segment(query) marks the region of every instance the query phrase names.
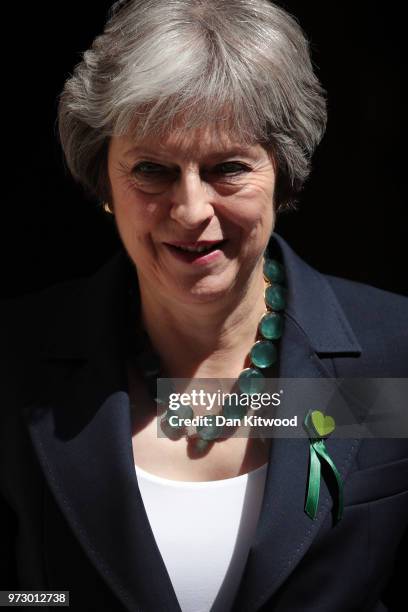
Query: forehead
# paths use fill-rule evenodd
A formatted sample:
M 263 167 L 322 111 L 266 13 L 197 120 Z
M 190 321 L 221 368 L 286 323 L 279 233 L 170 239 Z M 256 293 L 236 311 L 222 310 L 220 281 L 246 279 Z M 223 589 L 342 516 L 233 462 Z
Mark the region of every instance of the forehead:
M 127 157 L 135 154 L 152 153 L 175 157 L 179 159 L 201 159 L 211 157 L 221 157 L 227 155 L 235 155 L 242 154 L 250 155 L 262 148 L 255 142 L 245 142 L 229 132 L 212 126 L 187 130 L 182 128 L 173 129 L 161 136 L 148 136 L 136 138 L 129 135 L 121 138 L 122 150 Z

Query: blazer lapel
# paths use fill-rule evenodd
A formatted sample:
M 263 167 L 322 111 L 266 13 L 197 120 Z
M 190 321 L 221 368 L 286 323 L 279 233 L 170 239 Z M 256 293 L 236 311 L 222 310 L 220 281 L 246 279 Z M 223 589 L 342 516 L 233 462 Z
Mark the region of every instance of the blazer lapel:
M 121 331 L 125 313 L 124 307 L 126 282 L 122 275 L 128 264 L 121 253 L 96 276 L 81 298 L 67 302 L 51 334 L 51 342 L 43 346 L 42 380 L 49 381 L 48 390 L 25 407 L 25 416 L 33 444 L 49 486 L 62 513 L 90 560 L 127 610 L 134 612 L 142 610 L 180 610 L 170 579 L 154 539 L 138 487 L 133 460 L 131 422 L 126 373 L 121 351 Z
M 254 540 L 232 612 L 254 611 L 259 609 L 276 591 L 304 556 L 333 507 L 332 492 L 322 478 L 317 517 L 312 521 L 304 510 L 307 489 L 309 460 L 309 442 L 307 438 L 273 438 L 271 445 L 263 503 Z M 300 259 L 280 236 L 273 234 L 273 238 L 269 244 L 269 255 L 282 260 L 286 271 L 288 292 L 284 332 L 280 347 L 279 378 L 336 378 L 331 359 L 320 359 L 324 356 L 361 354 L 361 348 L 330 286 L 324 277 Z M 361 440 L 327 438 L 326 447 L 343 479 L 346 477 Z M 311 406 L 300 407 L 299 416 Z M 285 416 L 283 410 L 275 416 Z
M 25 406 L 25 415 L 31 439 L 51 491 L 68 524 L 93 564 L 128 611 L 147 609 L 181 611 L 149 524 L 138 487 L 133 461 L 130 409 L 124 359 L 126 309 L 129 273 L 135 278 L 135 271 L 124 251 L 120 252 L 93 277 L 84 281 L 79 292 L 67 300 L 50 329 L 50 339 L 44 343 L 38 372 L 40 393 Z M 307 440 L 277 438 L 272 441 L 263 506 L 233 612 L 255 611 L 275 592 L 304 555 L 333 505 L 332 499 L 324 481 L 321 490 L 318 515 L 313 522 L 304 512 L 309 453 Z M 285 329 L 280 348 L 280 378 L 314 378 L 335 376 L 328 360 L 321 359 L 325 354 L 359 354 L 361 349 L 327 281 L 298 257 L 280 236 L 273 234 L 268 248 L 271 256 L 281 257 L 285 266 L 288 282 L 288 305 L 285 315 Z M 327 447 L 342 476 L 346 475 L 358 446 L 358 440 L 328 439 Z

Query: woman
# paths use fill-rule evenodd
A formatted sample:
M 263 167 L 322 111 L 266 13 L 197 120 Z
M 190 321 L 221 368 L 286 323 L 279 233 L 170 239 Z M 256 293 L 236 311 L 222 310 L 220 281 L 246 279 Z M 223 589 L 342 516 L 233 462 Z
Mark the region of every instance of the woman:
M 407 377 L 407 298 L 317 272 L 300 259 L 274 230 L 277 212 L 293 206 L 309 173 L 311 155 L 323 135 L 326 119 L 324 94 L 311 66 L 307 42 L 297 23 L 286 12 L 266 0 L 133 0 L 116 4 L 102 35 L 97 37 L 65 85 L 58 110 L 61 142 L 71 175 L 102 202 L 113 217 L 124 248 L 92 277 L 66 282 L 26 298 L 3 303 L 6 372 L 2 396 L 0 493 L 3 589 L 69 591 L 73 610 L 140 611 L 298 611 L 388 610 L 387 593 L 407 525 L 408 496 L 407 489 L 408 445 L 406 439 L 327 439 L 326 448 L 342 479 L 344 512 L 336 523 L 330 511 L 339 504 L 338 493 L 322 478 L 318 504 L 313 514 L 304 506 L 309 483 L 309 439 L 222 436 L 211 424 L 197 428 L 170 426 L 170 411 L 155 403 L 156 379 L 236 379 L 243 389 L 265 378 Z

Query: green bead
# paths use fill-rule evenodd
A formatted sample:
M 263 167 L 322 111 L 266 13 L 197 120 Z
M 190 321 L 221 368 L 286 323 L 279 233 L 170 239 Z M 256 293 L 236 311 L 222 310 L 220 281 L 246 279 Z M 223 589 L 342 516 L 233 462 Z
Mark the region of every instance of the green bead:
M 213 440 L 219 437 L 223 430 L 223 426 L 216 426 L 216 415 L 212 414 L 213 415 L 207 415 L 207 419 L 210 423 L 207 425 L 198 425 L 197 430 L 198 436 L 204 440 Z
M 245 394 L 251 395 L 255 393 L 259 393 L 264 387 L 265 383 L 265 379 L 262 373 L 258 370 L 254 368 L 245 368 L 241 373 L 238 378 L 238 384 L 241 391 Z
M 284 309 L 286 304 L 285 296 L 285 292 L 283 288 L 279 285 L 275 285 L 267 287 L 265 291 L 265 300 L 268 306 L 277 311 Z
M 228 418 L 237 418 L 242 419 L 246 415 L 247 411 L 247 406 L 240 404 L 239 397 L 235 399 L 235 396 L 229 396 L 224 403 L 222 412 L 224 417 Z
M 283 317 L 277 313 L 272 312 L 264 315 L 260 322 L 259 326 L 259 330 L 262 335 L 265 339 L 273 340 L 277 340 L 282 336 L 283 328 Z
M 199 437 L 196 437 L 194 441 L 194 448 L 196 452 L 201 454 L 202 453 L 206 451 L 211 442 L 210 440 L 205 440 Z
M 150 379 L 150 391 L 153 392 L 154 398 L 157 404 L 167 404 L 169 400 L 169 396 L 175 391 L 173 383 L 171 379 L 166 379 L 162 378 L 159 383 L 154 379 Z M 156 390 L 154 387 L 157 385 Z
M 264 261 L 263 272 L 266 279 L 271 282 L 283 282 L 285 277 L 284 270 L 281 264 L 275 260 L 265 257 Z
M 192 419 L 194 415 L 193 409 L 189 406 L 180 405 L 177 409 L 171 409 L 169 408 L 166 412 L 166 419 L 169 420 L 169 418 L 173 416 L 177 417 L 177 421 L 174 419 L 172 419 L 172 423 L 169 422 L 169 426 L 173 428 L 180 428 L 184 427 L 183 419 Z
M 179 427 L 171 426 L 167 419 L 165 415 L 160 421 L 160 427 L 163 433 L 169 438 L 173 440 L 177 440 L 181 438 L 184 434 L 184 427 Z
M 277 358 L 277 350 L 275 345 L 271 341 L 267 340 L 263 340 L 255 343 L 252 348 L 250 353 L 250 357 L 253 364 L 259 368 L 265 368 L 269 367 L 276 362 Z

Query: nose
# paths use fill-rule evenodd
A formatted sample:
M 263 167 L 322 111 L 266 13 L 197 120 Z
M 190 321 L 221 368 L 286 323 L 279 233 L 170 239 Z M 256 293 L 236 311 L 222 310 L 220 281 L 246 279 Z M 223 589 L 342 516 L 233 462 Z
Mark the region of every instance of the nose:
M 189 170 L 180 174 L 180 178 L 173 184 L 173 188 L 170 213 L 171 218 L 183 226 L 188 229 L 194 229 L 200 226 L 214 215 L 214 210 L 210 201 L 209 190 L 209 186 L 203 182 L 198 170 Z

